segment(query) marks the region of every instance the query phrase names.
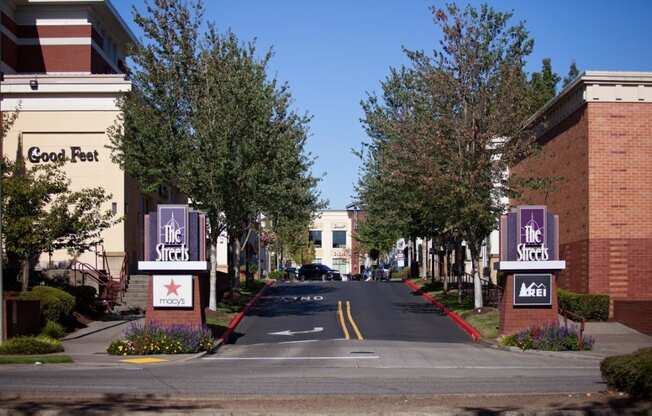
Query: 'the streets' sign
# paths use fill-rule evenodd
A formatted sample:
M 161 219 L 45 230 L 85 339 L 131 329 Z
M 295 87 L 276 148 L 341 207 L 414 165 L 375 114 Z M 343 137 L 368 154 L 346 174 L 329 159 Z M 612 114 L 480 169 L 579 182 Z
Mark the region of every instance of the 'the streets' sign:
M 193 286 L 192 275 L 153 275 L 153 307 L 162 308 L 193 308 Z
M 546 243 L 546 233 L 547 213 L 545 207 L 521 207 L 518 211 L 519 237 L 519 242 L 517 246 L 517 252 L 518 254 L 517 261 L 546 261 L 550 259 L 549 250 Z
M 552 287 L 552 274 L 514 274 L 514 284 L 513 305 L 518 306 L 547 305 L 552 305 L 551 291 Z
M 143 261 L 138 261 L 138 268 L 142 271 L 194 271 L 203 272 L 207 271 L 208 263 L 206 259 L 206 217 L 202 212 L 191 210 L 188 205 L 180 204 L 158 204 L 156 211 L 145 214 L 144 223 L 144 232 L 145 236 Z
M 189 261 L 190 259 L 187 242 L 188 207 L 184 205 L 158 205 L 158 221 L 157 228 L 158 232 L 156 250 L 156 261 Z

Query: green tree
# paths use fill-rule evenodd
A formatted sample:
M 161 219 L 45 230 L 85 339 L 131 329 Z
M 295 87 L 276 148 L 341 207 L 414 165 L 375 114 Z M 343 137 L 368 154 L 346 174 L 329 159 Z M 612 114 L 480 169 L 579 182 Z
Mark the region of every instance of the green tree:
M 542 68 L 540 72 L 534 72 L 531 76 L 530 84 L 532 89 L 533 108 L 539 109 L 551 99 L 555 97 L 557 92 L 557 85 L 561 78 L 552 69 L 550 57 L 542 60 Z
M 567 76 L 563 78 L 563 86 L 564 88 L 574 80 L 580 73 L 580 72 L 577 67 L 575 60 L 574 59 L 571 63 Z
M 23 292 L 28 289 L 29 275 L 31 263 L 42 253 L 66 248 L 72 255 L 77 255 L 102 242 L 101 232 L 118 222 L 111 210 L 100 208 L 112 198 L 101 188 L 88 188 L 73 192 L 69 189 L 69 181 L 58 164 L 26 166 L 22 148 L 22 141 L 20 137 L 15 162 L 3 158 L 2 177 L 2 229 L 8 259 L 17 263 Z
M 147 2 L 145 15 L 134 10 L 135 21 L 142 29 L 148 41 L 132 51 L 133 68 L 130 72 L 135 88 L 121 100 L 122 116 L 111 131 L 114 159 L 131 175 L 137 178 L 145 191 L 152 191 L 162 184 L 171 184 L 188 197 L 193 206 L 206 212 L 210 224 L 209 235 L 211 249 L 210 308 L 216 309 L 216 247 L 218 238 L 225 230 L 229 236 L 231 282 L 234 287 L 239 283 L 240 252 L 261 219 L 285 205 L 285 211 L 306 209 L 305 204 L 314 199 L 316 181 L 309 172 L 311 162 L 304 150 L 309 117 L 297 115 L 290 107 L 291 95 L 287 85 L 278 86 L 276 81 L 267 77 L 267 65 L 272 55 L 269 51 L 259 58 L 254 42 L 242 44 L 233 32 L 221 34 L 209 23 L 204 30 L 203 7 L 200 0 L 189 5 L 178 0 L 157 0 L 152 4 Z
M 496 226 L 504 209 L 503 200 L 507 195 L 519 190 L 513 185 L 526 182 L 513 175 L 507 177 L 508 167 L 536 151 L 532 131 L 523 123 L 541 102 L 554 95 L 558 77 L 552 72 L 549 60 L 544 60 L 542 73 L 529 79 L 524 69 L 526 59 L 532 51 L 533 42 L 523 23 L 510 25 L 511 14 L 497 11 L 486 5 L 477 8 L 469 5 L 462 10 L 452 3 L 442 8 L 432 7 L 433 19 L 444 34 L 440 44 L 431 56 L 421 51 L 405 51 L 411 64 L 408 68 L 392 70 L 383 87 L 382 101 L 372 95 L 363 106 L 366 116 L 363 122 L 371 139 L 370 149 L 358 191 L 361 200 L 366 204 L 375 204 L 381 224 L 388 224 L 399 214 L 403 219 L 397 225 L 403 235 L 429 237 L 445 247 L 451 241 L 459 248 L 463 240 L 471 251 L 475 288 L 475 304 L 479 309 L 483 305 L 478 263 L 482 242 Z M 379 192 L 391 201 L 381 200 L 380 205 L 373 195 L 375 187 L 382 190 L 386 184 L 395 194 Z

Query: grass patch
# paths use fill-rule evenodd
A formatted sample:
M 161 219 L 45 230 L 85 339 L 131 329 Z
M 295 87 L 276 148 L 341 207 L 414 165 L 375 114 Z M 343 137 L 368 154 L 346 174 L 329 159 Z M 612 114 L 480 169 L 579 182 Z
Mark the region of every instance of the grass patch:
M 474 310 L 474 299 L 470 297 L 462 298 L 462 303 L 459 302 L 457 290 L 450 290 L 444 294 L 442 282 L 424 282 L 419 278 L 411 280 L 423 291 L 436 298 L 442 304 L 451 311 L 457 314 L 479 332 L 483 339 L 492 340 L 496 339 L 498 336 L 499 316 L 498 309 L 486 307 L 479 313 Z
M 52 364 L 73 363 L 72 357 L 65 355 L 33 356 L 11 355 L 0 355 L 0 365 L 5 364 L 33 364 L 39 362 L 45 364 Z
M 242 285 L 239 296 L 235 297 L 231 296 L 226 296 L 218 303 L 216 311 L 206 311 L 206 324 L 211 330 L 212 334 L 215 338 L 219 338 L 227 330 L 228 326 L 237 313 L 243 310 L 246 304 L 265 286 L 266 282 L 261 280 L 255 280 L 250 286 Z

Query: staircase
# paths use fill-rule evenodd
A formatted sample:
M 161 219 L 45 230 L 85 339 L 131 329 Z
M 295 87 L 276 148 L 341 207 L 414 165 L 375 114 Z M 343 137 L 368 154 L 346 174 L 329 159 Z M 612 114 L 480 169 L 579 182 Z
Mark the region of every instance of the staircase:
M 125 314 L 125 313 L 134 314 L 143 314 L 147 307 L 148 295 L 148 275 L 130 275 L 126 289 L 122 298 L 118 305 L 114 308 L 114 312 Z

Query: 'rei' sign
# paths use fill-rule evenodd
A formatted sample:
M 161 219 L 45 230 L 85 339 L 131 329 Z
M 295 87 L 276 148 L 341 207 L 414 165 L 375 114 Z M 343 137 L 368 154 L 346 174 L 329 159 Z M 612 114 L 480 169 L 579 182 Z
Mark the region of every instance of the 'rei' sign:
M 152 298 L 153 302 L 153 307 L 162 308 L 193 308 L 193 284 L 192 275 L 153 275 L 152 282 L 153 294 Z
M 551 305 L 552 301 L 551 293 L 552 287 L 552 274 L 530 274 L 532 273 L 520 274 L 514 274 L 514 282 L 513 305 L 520 306 Z
M 206 252 L 206 218 L 203 213 L 191 210 L 187 205 L 177 204 L 160 204 L 155 211 L 145 215 L 144 228 L 145 237 L 144 258 L 139 264 L 139 270 L 144 271 L 167 270 L 171 271 L 180 270 L 207 271 Z

